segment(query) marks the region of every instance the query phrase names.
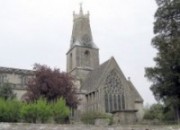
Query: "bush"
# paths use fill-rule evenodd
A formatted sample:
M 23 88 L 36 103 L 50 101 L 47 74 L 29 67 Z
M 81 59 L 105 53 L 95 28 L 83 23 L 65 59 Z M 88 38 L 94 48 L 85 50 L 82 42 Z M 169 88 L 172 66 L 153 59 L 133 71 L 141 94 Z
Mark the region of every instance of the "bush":
M 5 115 L 7 114 L 6 109 L 6 105 L 4 99 L 1 98 L 0 101 L 0 122 L 5 122 L 7 116 Z
M 0 99 L 0 122 L 18 122 L 20 119 L 20 111 L 22 104 L 18 101 L 14 100 L 10 100 Z
M 53 118 L 55 122 L 60 123 L 66 123 L 70 112 L 69 108 L 66 105 L 66 103 L 64 99 L 58 99 L 57 102 L 52 103 L 48 103 L 46 100 L 41 98 L 35 102 L 27 103 L 23 103 L 19 101 L 13 100 L 5 100 L 4 98 L 0 98 L 0 122 L 15 122 L 22 121 L 30 123 L 34 123 L 39 122 L 43 123 L 47 122 L 50 118 Z
M 42 123 L 43 123 L 47 122 L 52 115 L 51 105 L 47 103 L 48 102 L 44 99 L 41 98 L 37 101 L 36 106 L 37 110 L 38 120 Z
M 43 123 L 47 122 L 50 117 L 52 116 L 51 105 L 47 103 L 47 101 L 41 98 L 38 100 L 36 101 L 38 102 L 31 103 L 27 104 L 29 103 L 24 103 L 24 104 L 21 111 L 22 119 L 27 122 L 32 123 L 36 123 L 38 121 L 42 123 Z
M 7 109 L 9 117 L 8 118 L 8 122 L 18 122 L 20 119 L 20 112 L 22 105 L 22 103 L 16 100 L 8 100 L 7 103 L 6 109 Z
M 104 113 L 92 112 L 89 112 L 82 114 L 81 119 L 82 122 L 86 124 L 95 124 L 95 120 L 98 119 L 109 119 L 110 123 L 109 121 L 109 125 L 113 124 L 112 123 L 112 116 L 109 115 Z
M 145 112 L 144 119 L 146 120 L 153 121 L 157 121 L 162 123 L 175 122 L 175 118 L 174 117 L 175 113 L 174 109 L 166 107 L 162 104 L 154 104 L 149 107 L 147 107 L 145 108 Z
M 38 115 L 36 105 L 36 103 L 31 103 L 27 104 L 29 103 L 24 103 L 21 110 L 21 117 L 23 120 L 24 121 L 30 123 L 36 123 L 37 121 Z
M 59 99 L 54 103 L 52 108 L 53 112 L 53 117 L 55 122 L 58 123 L 67 123 L 70 112 L 70 110 L 66 105 L 66 103 L 64 99 L 62 98 Z
M 151 120 L 157 120 L 162 121 L 163 117 L 163 110 L 164 108 L 162 104 L 152 104 L 154 105 L 150 106 L 150 108 L 146 108 L 145 111 L 144 119 Z
M 174 114 L 175 116 L 176 114 L 176 112 L 172 107 L 170 108 L 165 107 L 164 109 L 163 118 L 164 123 L 165 122 L 169 122 L 171 125 L 171 123 L 175 123 L 176 121 Z

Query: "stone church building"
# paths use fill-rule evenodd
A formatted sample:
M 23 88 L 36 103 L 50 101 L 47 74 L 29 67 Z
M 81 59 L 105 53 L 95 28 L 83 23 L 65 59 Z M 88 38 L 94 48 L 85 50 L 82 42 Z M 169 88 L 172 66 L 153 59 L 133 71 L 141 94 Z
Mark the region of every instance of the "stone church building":
M 84 112 L 93 111 L 98 112 L 109 113 L 113 114 L 114 119 L 121 123 L 129 123 L 139 121 L 143 118 L 143 99 L 129 79 L 127 80 L 119 66 L 116 61 L 114 57 L 112 57 L 105 62 L 101 64 L 99 62 L 99 49 L 93 40 L 90 24 L 89 13 L 85 14 L 83 13 L 82 6 L 78 14 L 73 13 L 73 27 L 71 39 L 70 47 L 67 53 L 67 72 L 74 76 L 76 79 L 75 85 L 77 88 L 77 94 L 80 100 L 80 103 L 75 113 L 76 115 L 80 115 Z M 7 82 L 13 86 L 14 90 L 17 94 L 17 97 L 20 99 L 25 92 L 26 84 L 27 80 L 33 76 L 33 71 L 29 70 L 17 69 L 14 68 L 0 67 L 0 84 Z
M 81 113 L 88 111 L 94 111 L 99 112 L 112 113 L 116 119 L 120 122 L 134 122 L 142 119 L 143 113 L 143 100 L 142 98 L 130 80 L 127 80 L 124 75 L 113 56 L 112 58 L 101 64 L 99 64 L 99 50 L 96 44 L 94 43 L 91 31 L 89 13 L 84 14 L 81 6 L 79 14 L 73 14 L 73 28 L 72 32 L 70 48 L 67 54 L 67 72 L 71 74 L 76 77 L 77 81 L 79 82 L 77 86 L 79 90 L 78 94 L 81 102 L 79 106 L 77 111 Z

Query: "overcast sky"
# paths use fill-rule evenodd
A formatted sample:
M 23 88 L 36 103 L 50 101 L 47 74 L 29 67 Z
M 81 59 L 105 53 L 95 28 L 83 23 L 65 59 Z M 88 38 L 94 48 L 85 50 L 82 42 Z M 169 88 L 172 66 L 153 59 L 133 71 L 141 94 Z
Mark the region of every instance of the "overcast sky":
M 151 104 L 155 102 L 154 98 L 149 88 L 151 84 L 144 76 L 144 68 L 150 66 L 154 66 L 153 58 L 157 52 L 151 45 L 151 40 L 153 36 L 153 30 L 154 14 L 157 8 L 155 0 L 0 0 L 0 66 L 28 69 L 32 69 L 34 63 L 46 64 L 51 67 L 57 67 L 64 71 L 66 70 L 66 53 L 69 49 L 72 30 L 73 19 L 72 14 L 74 10 L 78 13 L 79 9 L 79 3 L 83 1 L 84 12 L 90 10 L 90 17 L 91 27 L 95 44 L 100 48 L 100 62 L 102 63 L 107 60 L 112 56 L 114 56 L 126 77 L 131 77 L 131 80 L 145 100 L 145 104 L 147 103 Z

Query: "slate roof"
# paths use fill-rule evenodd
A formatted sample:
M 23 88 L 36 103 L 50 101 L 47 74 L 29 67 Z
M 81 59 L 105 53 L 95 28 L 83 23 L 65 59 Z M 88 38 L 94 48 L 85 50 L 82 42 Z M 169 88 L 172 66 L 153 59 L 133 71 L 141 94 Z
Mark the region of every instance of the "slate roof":
M 144 100 L 143 99 L 135 87 L 130 80 L 127 81 L 128 83 L 132 93 L 135 100 L 135 102 L 143 102 Z
M 30 70 L 22 69 L 12 68 L 4 67 L 0 67 L 0 72 L 5 73 L 11 73 L 22 74 L 33 75 L 34 73 L 34 71 Z
M 80 89 L 85 90 L 88 92 L 91 92 L 96 90 L 99 84 L 99 80 L 100 81 L 102 76 L 105 72 L 106 71 L 109 64 L 113 58 L 113 57 L 111 58 L 105 62 L 95 69 L 90 72 L 87 76 L 87 77 L 83 83 L 82 86 L 83 87 Z M 135 102 L 143 102 L 143 99 L 135 87 L 130 80 L 127 80 L 127 83 L 129 87 L 134 98 Z
M 110 62 L 111 59 L 108 60 L 95 69 L 90 72 L 85 80 L 82 85 L 82 90 L 87 90 L 89 92 L 95 90 L 98 86 L 98 84 L 99 80 L 105 71 L 107 67 L 109 62 Z

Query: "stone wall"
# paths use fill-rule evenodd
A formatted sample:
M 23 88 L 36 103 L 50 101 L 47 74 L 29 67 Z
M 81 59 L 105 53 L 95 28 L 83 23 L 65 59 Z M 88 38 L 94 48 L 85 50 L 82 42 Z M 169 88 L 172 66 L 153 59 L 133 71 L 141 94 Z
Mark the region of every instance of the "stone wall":
M 18 89 L 20 90 L 16 89 L 12 91 L 16 94 L 16 98 L 19 100 L 22 100 L 23 95 L 27 92 L 25 89 Z
M 0 130 L 180 130 L 180 126 L 150 126 L 140 125 L 136 125 L 130 126 L 132 125 L 118 126 L 99 126 L 83 125 L 79 124 L 75 125 L 64 125 L 46 124 L 31 124 L 15 123 L 16 124 L 10 123 L 0 123 Z

